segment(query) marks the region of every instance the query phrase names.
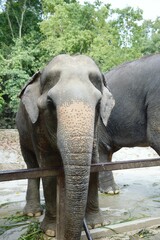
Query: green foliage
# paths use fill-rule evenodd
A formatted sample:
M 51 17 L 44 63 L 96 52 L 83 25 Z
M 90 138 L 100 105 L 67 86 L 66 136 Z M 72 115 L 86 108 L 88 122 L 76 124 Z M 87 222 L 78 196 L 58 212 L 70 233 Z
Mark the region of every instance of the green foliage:
M 40 228 L 40 224 L 37 220 L 36 222 L 32 222 L 28 225 L 27 232 L 21 236 L 18 240 L 42 240 L 44 239 L 42 231 Z
M 0 75 L 0 80 L 1 84 L 0 89 L 2 91 L 0 94 L 0 111 L 1 127 L 8 125 L 7 128 L 14 127 L 15 123 L 15 115 L 17 111 L 19 100 L 18 96 L 22 87 L 39 67 L 41 63 L 38 61 L 39 55 L 40 50 L 36 46 L 25 44 L 30 40 L 26 39 L 22 40 L 23 39 L 17 39 L 14 43 L 9 52 L 4 58 L 1 54 L 0 67 L 1 70 Z M 5 120 L 4 116 L 5 114 Z
M 0 79 L 0 114 L 1 114 L 4 104 L 3 94 L 2 89 L 2 79 Z
M 6 218 L 5 224 L 0 226 L 0 236 L 2 235 L 3 238 L 3 234 L 8 230 L 12 229 L 17 230 L 15 229 L 21 227 L 22 229 L 26 229 L 25 233 L 21 235 L 18 239 L 21 240 L 43 240 L 44 238 L 44 234 L 43 234 L 41 229 L 40 228 L 40 223 L 37 219 L 27 216 L 25 216 L 19 213 L 14 214 L 16 215 L 12 215 Z
M 0 127 L 14 127 L 14 120 L 19 100 L 17 96 L 24 84 L 38 69 L 43 67 L 51 58 L 58 54 L 64 53 L 75 54 L 85 54 L 92 57 L 97 63 L 102 71 L 107 71 L 117 65 L 140 57 L 143 55 L 160 52 L 160 19 L 144 21 L 142 9 L 134 9 L 130 7 L 122 9 L 112 9 L 111 4 L 104 5 L 98 0 L 93 5 L 87 2 L 80 4 L 78 0 L 24 0 L 20 1 L 14 0 L 7 0 L 5 1 L 0 1 L 1 12 L 0 13 L 0 93 Z
M 141 230 L 137 233 L 133 235 L 134 240 L 135 239 L 139 239 L 140 237 L 140 239 L 144 238 L 145 239 L 149 239 L 153 237 L 154 235 L 150 229 L 149 230 L 147 229 L 143 229 Z
M 29 77 L 26 70 L 28 66 L 32 60 L 33 57 L 28 55 L 28 51 L 24 49 L 22 50 L 21 40 L 17 40 L 12 48 L 10 55 L 7 56 L 1 63 L 1 68 L 2 70 L 0 74 L 2 79 L 3 79 L 3 95 L 7 105 L 8 102 L 10 108 L 12 108 L 14 113 L 17 109 L 17 104 L 18 100 L 17 97 L 22 85 L 24 84 Z
M 11 223 L 18 223 L 26 221 L 30 219 L 31 221 L 32 218 L 28 216 L 22 214 L 18 212 L 14 215 L 13 214 L 8 217 L 4 218 L 6 219 L 6 222 Z
M 3 4 L 3 0 L 2 3 L 0 2 L 1 9 L 3 9 L 3 10 L 0 14 L 0 44 L 6 43 L 4 44 L 8 45 L 13 44 L 13 43 L 16 38 L 20 38 L 34 30 L 39 31 L 39 28 L 37 24 L 38 21 L 41 21 L 42 13 L 42 8 L 41 1 L 39 0 L 23 0 L 19 1 L 13 0 L 6 0 Z
M 68 4 L 64 2 L 61 4 L 54 4 L 58 1 L 52 1 L 52 3 L 49 2 L 50 11 L 49 14 L 50 16 L 43 21 L 40 25 L 42 33 L 47 37 L 42 41 L 41 45 L 43 49 L 45 49 L 50 57 L 56 55 L 60 53 L 68 53 L 72 54 L 77 53 L 86 53 L 92 41 L 93 36 L 94 32 L 94 17 L 95 13 L 94 8 L 92 5 L 83 6 L 77 3 Z
M 148 20 L 143 22 L 144 34 L 144 38 L 142 50 L 143 54 L 147 54 L 156 53 L 160 52 L 160 17 L 154 21 Z
M 127 60 L 137 58 L 142 55 L 141 51 L 137 51 L 137 47 L 139 47 L 139 42 L 141 38 L 141 27 L 138 22 L 142 20 L 142 10 L 133 10 L 133 8 L 128 8 L 121 10 L 117 9 L 113 11 L 110 5 L 102 5 L 98 2 L 94 4 L 85 3 L 84 5 L 81 5 L 77 2 L 69 4 L 61 0 L 53 1 L 44 0 L 46 5 L 45 12 L 45 20 L 41 22 L 40 26 L 41 30 L 45 37 L 40 46 L 47 51 L 49 56 L 54 56 L 61 53 L 68 53 L 73 54 L 80 53 L 86 54 L 94 58 L 104 72 L 115 66 Z M 116 14 L 116 18 L 110 18 Z
M 0 235 L 1 235 L 7 231 L 8 230 L 13 229 L 17 227 L 28 225 L 27 219 L 28 221 L 29 219 L 30 221 L 31 217 L 25 216 L 17 212 L 16 215 L 10 215 L 9 217 L 3 218 L 6 220 L 4 225 L 0 225 Z
M 119 39 L 119 45 L 123 47 L 131 47 L 135 44 L 136 44 L 139 39 L 140 36 L 141 38 L 141 26 L 142 25 L 138 24 L 142 19 L 142 13 L 143 13 L 141 9 L 134 10 L 132 7 L 126 7 L 128 8 L 120 9 L 115 9 L 112 14 L 116 14 L 116 20 L 113 21 L 113 27 L 116 28 L 119 33 L 120 38 Z

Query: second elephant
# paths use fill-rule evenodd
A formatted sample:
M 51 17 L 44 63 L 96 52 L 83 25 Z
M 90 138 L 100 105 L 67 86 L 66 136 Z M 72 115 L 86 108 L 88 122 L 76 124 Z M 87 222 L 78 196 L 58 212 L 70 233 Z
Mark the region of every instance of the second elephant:
M 160 156 L 160 54 L 154 54 L 156 55 L 147 56 L 137 60 L 123 64 L 117 67 L 105 74 L 105 81 L 109 88 L 115 100 L 115 104 L 108 121 L 107 128 L 102 123 L 99 128 L 99 143 L 100 161 L 102 162 L 111 161 L 113 153 L 124 147 L 129 147 L 142 146 L 140 147 L 151 146 Z M 101 192 L 110 193 L 115 193 L 119 191 L 117 186 L 114 180 L 112 172 L 100 172 L 99 183 Z

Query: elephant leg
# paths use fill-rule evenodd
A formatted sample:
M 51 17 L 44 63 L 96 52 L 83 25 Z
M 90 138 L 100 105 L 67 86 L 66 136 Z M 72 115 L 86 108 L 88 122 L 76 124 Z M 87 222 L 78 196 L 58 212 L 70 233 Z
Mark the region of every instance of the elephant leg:
M 39 193 L 40 179 L 38 178 L 34 179 L 28 179 L 28 182 L 26 196 L 26 204 L 23 211 L 25 215 L 32 216 L 39 216 L 42 214 L 43 210 L 40 203 L 40 191 Z M 36 168 L 38 167 L 38 163 L 37 162 L 36 157 L 33 152 L 29 151 L 22 146 L 21 145 L 21 150 L 25 161 L 28 169 L 32 168 Z
M 118 194 L 119 192 L 119 188 L 117 184 L 115 182 L 114 177 L 112 171 L 106 171 L 102 172 L 99 172 L 99 188 L 100 192 L 108 194 Z M 111 161 L 112 157 L 112 152 L 109 153 L 109 152 L 105 146 L 100 145 L 99 148 L 99 159 L 100 163 L 102 162 L 106 163 L 107 161 Z
M 46 235 L 54 237 L 56 234 L 56 178 L 54 177 L 46 177 L 42 179 L 43 183 L 44 194 L 45 200 L 45 207 L 46 209 L 44 218 L 41 224 L 41 227 L 43 231 L 44 231 Z
M 118 186 L 115 182 L 114 177 L 112 171 L 106 171 L 104 172 L 100 172 L 99 175 L 99 189 L 101 193 L 112 194 L 118 194 L 119 192 L 119 188 Z
M 151 111 L 148 113 L 148 115 L 150 114 L 152 116 L 151 120 L 149 117 L 147 128 L 147 137 L 149 141 L 149 145 L 156 151 L 159 156 L 160 154 L 160 122 L 159 124 L 160 120 L 160 115 L 159 110 L 158 108 L 156 112 L 156 109 L 152 107 L 148 107 L 148 111 Z
M 102 226 L 104 223 L 104 219 L 101 211 L 99 207 L 98 188 L 98 179 L 99 173 L 97 172 L 95 173 L 91 173 L 90 176 L 89 184 L 88 197 L 87 202 L 86 213 L 85 217 L 88 225 L 90 226 L 88 227 L 94 228 L 98 226 Z M 99 160 L 99 156 L 97 146 L 97 141 L 98 140 L 94 139 L 93 150 L 92 163 L 97 163 Z
M 86 211 L 86 216 L 85 216 L 87 223 L 90 226 L 88 227 L 94 228 L 98 226 L 102 226 L 104 223 L 104 221 L 102 213 L 99 207 L 98 194 L 98 173 L 91 173 L 90 176 L 89 188 L 88 195 Z
M 40 204 L 40 197 L 39 190 L 40 180 L 39 178 L 37 179 L 28 179 L 28 183 L 26 197 L 26 204 L 23 211 L 25 215 L 32 216 L 37 216 L 35 217 L 42 215 L 43 210 Z

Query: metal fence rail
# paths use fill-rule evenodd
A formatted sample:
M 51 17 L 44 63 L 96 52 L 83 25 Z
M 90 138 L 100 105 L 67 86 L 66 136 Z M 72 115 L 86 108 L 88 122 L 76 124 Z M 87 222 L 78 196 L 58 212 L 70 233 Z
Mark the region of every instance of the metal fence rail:
M 65 198 L 64 181 L 63 167 L 56 167 L 58 168 L 49 169 L 45 168 L 43 169 L 37 168 L 31 169 L 9 170 L 4 171 L 0 171 L 0 182 L 25 179 L 34 178 L 53 176 L 57 176 L 57 216 L 56 239 L 58 240 L 62 240 L 63 238 L 63 231 L 62 226 L 64 226 L 63 222 L 64 218 L 64 203 L 63 199 Z M 104 163 L 94 164 L 91 165 L 91 172 L 98 172 L 102 171 L 119 170 L 136 168 L 151 167 L 160 166 L 160 158 L 153 158 L 151 159 L 132 160 L 130 161 L 120 161 Z M 88 239 L 92 239 L 88 231 L 86 223 L 84 228 Z
M 58 176 L 61 172 L 62 174 L 63 170 L 62 167 L 59 167 L 55 168 L 49 168 L 51 169 L 43 168 L 44 169 L 39 168 L 27 169 L 14 170 L 0 171 L 0 182 L 4 181 L 8 181 L 24 179 L 35 178 L 51 176 Z M 125 160 L 126 161 L 120 161 L 104 163 L 92 164 L 91 167 L 91 172 L 97 172 L 115 170 L 120 170 L 127 169 L 138 168 L 149 167 L 160 166 L 160 158 L 151 158 L 153 159 L 149 159 L 133 160 L 129 161 Z

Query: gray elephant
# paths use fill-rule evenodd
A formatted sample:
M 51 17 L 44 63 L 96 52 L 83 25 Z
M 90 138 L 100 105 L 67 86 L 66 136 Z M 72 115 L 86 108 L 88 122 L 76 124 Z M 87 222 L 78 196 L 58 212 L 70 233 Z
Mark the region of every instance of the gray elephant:
M 107 123 L 109 115 L 114 103 L 112 96 L 108 89 L 104 85 L 103 80 L 103 76 L 94 61 L 89 57 L 82 55 L 71 56 L 63 54 L 56 57 L 40 72 L 36 73 L 22 91 L 20 95 L 21 99 L 20 104 L 16 118 L 17 127 L 19 132 L 21 151 L 28 168 L 64 166 L 66 195 L 65 200 L 65 219 L 64 240 L 80 239 L 81 232 L 84 216 L 89 224 L 93 226 L 98 223 L 103 224 L 103 218 L 99 209 L 98 196 L 98 173 L 90 174 L 90 169 L 91 163 L 96 163 L 98 159 L 97 132 L 96 130 L 100 115 L 105 125 Z M 56 178 L 52 177 L 47 177 L 42 179 L 46 207 L 45 216 L 40 226 L 46 234 L 50 236 L 55 236 L 56 210 Z M 40 204 L 39 183 L 39 179 L 29 179 L 26 197 L 26 205 L 23 213 L 33 216 L 41 215 L 42 211 Z
M 154 54 L 156 55 L 147 56 L 137 60 L 123 64 L 117 67 L 105 74 L 105 81 L 109 88 L 115 100 L 115 104 L 108 121 L 107 127 L 104 127 L 102 123 L 99 128 L 99 153 L 101 162 L 111 161 L 112 154 L 123 147 L 146 146 L 151 146 L 160 156 L 160 54 Z M 117 193 L 119 190 L 114 180 L 112 172 L 100 172 L 99 183 L 101 192 L 110 193 Z

